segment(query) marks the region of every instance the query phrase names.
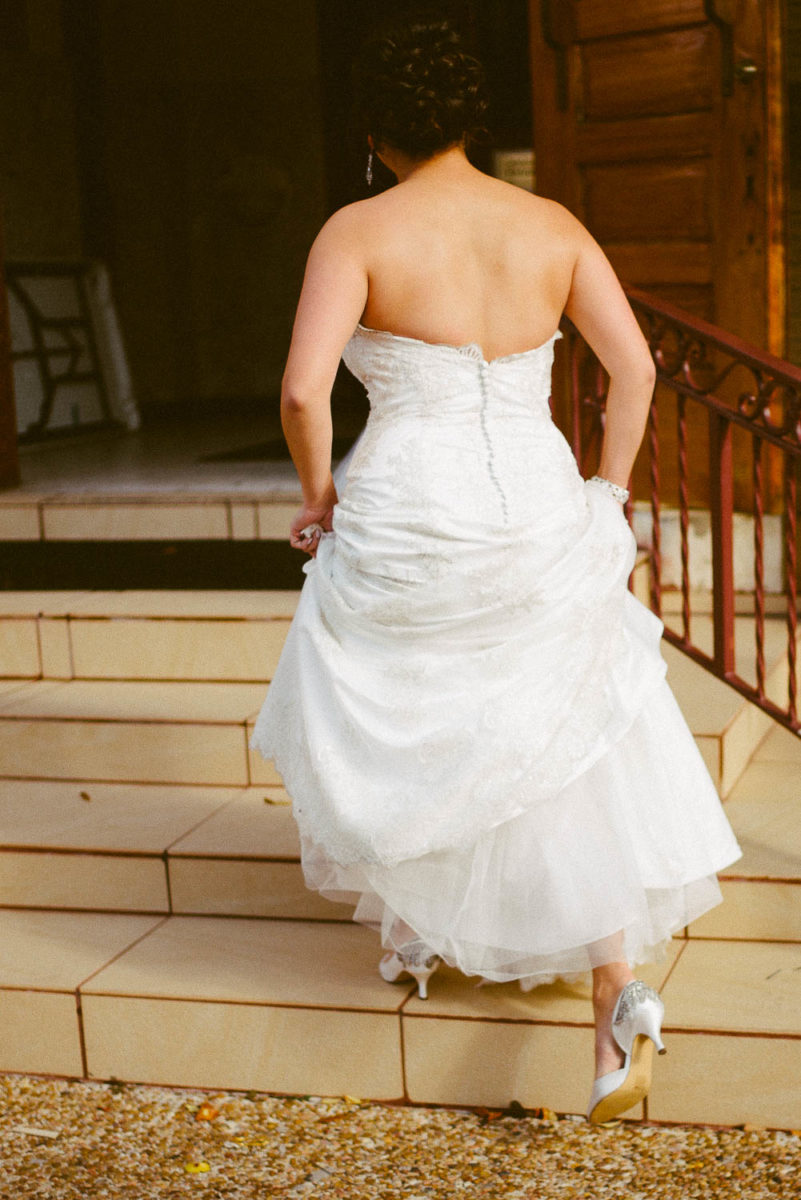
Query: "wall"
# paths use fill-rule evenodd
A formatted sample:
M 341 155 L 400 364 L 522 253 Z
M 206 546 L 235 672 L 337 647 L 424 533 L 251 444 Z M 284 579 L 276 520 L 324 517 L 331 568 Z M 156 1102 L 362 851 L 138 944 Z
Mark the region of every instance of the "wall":
M 76 148 L 72 75 L 62 36 L 59 0 L 5 0 L 0 7 L 0 195 L 5 231 L 5 252 L 8 258 L 78 258 L 83 253 Z
M 99 0 L 106 187 L 110 199 L 114 285 L 141 403 L 266 396 L 278 387 L 307 249 L 326 212 L 317 83 L 316 34 L 313 0 L 214 0 L 200 5 L 193 0 L 140 0 L 135 5 Z
M 145 412 L 157 405 L 274 397 L 282 371 L 306 253 L 326 213 L 314 0 L 135 0 L 2 0 L 0 7 L 0 173 L 8 258 L 100 258 L 108 262 L 138 399 Z

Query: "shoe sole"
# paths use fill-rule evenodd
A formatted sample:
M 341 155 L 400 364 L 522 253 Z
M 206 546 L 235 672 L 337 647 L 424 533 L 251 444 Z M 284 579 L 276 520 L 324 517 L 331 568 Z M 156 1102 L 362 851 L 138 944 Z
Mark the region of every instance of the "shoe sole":
M 654 1043 L 647 1035 L 640 1034 L 635 1036 L 628 1073 L 621 1086 L 604 1098 L 595 1106 L 590 1115 L 590 1123 L 600 1124 L 613 1119 L 638 1103 L 648 1093 L 651 1082 Z

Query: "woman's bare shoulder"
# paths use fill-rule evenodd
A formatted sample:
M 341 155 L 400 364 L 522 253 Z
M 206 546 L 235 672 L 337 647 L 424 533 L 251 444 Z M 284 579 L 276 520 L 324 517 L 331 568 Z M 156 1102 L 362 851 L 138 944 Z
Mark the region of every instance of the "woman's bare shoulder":
M 513 187 L 514 192 L 520 193 L 523 207 L 527 208 L 530 217 L 538 222 L 551 233 L 567 241 L 573 241 L 577 245 L 587 234 L 585 227 L 566 206 L 554 200 Z
M 313 247 L 315 253 L 344 253 L 365 261 L 370 257 L 371 247 L 384 245 L 409 222 L 419 218 L 399 188 L 392 188 L 382 193 L 344 206 L 333 213 L 319 231 Z M 516 222 L 522 234 L 526 226 L 536 235 L 544 235 L 558 245 L 563 253 L 573 251 L 576 255 L 585 243 L 592 240 L 582 223 L 562 204 L 490 177 L 484 177 L 486 182 L 483 199 L 492 203 L 484 209 L 485 215 L 504 227 L 509 227 Z M 450 210 L 451 218 L 458 222 L 458 212 Z M 471 202 L 465 198 L 468 209 Z
M 345 245 L 358 239 L 359 235 L 363 232 L 368 218 L 364 209 L 373 202 L 370 199 L 351 203 L 342 207 L 329 216 L 320 229 L 315 239 L 314 246 L 323 247 L 341 245 Z

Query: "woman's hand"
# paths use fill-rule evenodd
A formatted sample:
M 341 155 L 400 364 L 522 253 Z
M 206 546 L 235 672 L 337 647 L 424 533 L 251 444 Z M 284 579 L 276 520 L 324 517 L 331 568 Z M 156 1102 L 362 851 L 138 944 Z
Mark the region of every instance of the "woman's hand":
M 326 531 L 332 531 L 333 503 L 327 507 L 310 507 L 304 503 L 291 523 L 289 540 L 292 547 L 307 552 L 311 557 L 315 557 L 319 543 L 320 535 L 318 530 L 313 530 L 305 536 L 301 532 L 309 526 L 317 526 Z

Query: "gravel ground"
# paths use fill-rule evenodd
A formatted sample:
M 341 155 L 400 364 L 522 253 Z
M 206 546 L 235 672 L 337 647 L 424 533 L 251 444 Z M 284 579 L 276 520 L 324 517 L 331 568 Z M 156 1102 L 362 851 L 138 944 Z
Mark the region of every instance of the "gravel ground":
M 560 1118 L 547 1110 L 525 1112 L 514 1105 L 506 1112 L 380 1105 L 351 1098 L 280 1098 L 254 1093 L 213 1093 L 137 1085 L 59 1080 L 0 1075 L 0 1197 L 4 1200 L 26 1197 L 75 1198 L 227 1197 L 231 1198 L 312 1197 L 322 1200 L 421 1200 L 428 1197 L 493 1200 L 604 1200 L 608 1197 L 671 1200 L 782 1197 L 801 1196 L 801 1132 L 661 1125 L 622 1121 L 595 1128 L 579 1117 Z

